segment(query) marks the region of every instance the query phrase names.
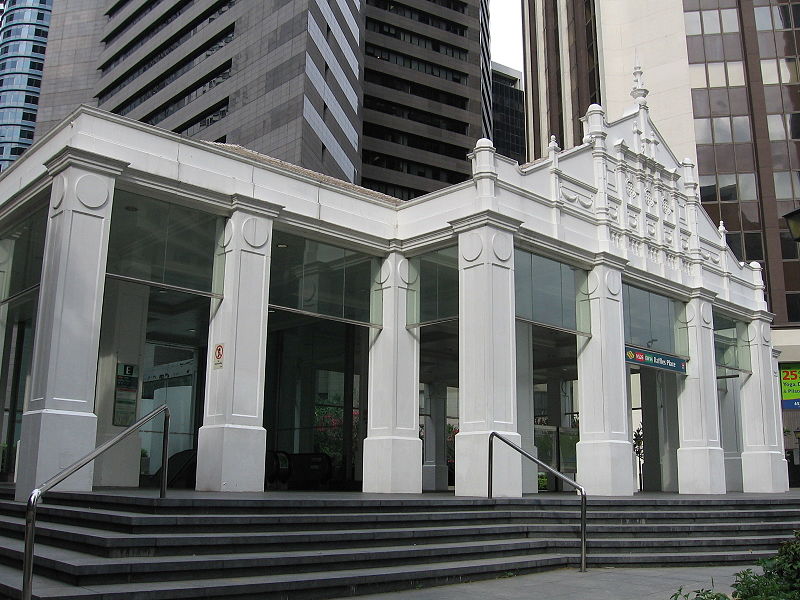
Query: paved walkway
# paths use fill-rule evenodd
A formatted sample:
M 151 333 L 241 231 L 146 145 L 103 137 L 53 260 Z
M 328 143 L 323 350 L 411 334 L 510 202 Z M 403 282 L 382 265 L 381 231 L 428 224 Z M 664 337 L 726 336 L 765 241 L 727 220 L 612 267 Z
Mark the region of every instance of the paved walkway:
M 657 568 L 592 568 L 583 574 L 571 568 L 499 579 L 397 592 L 360 596 L 358 600 L 469 600 L 473 599 L 504 600 L 667 600 L 682 586 L 685 593 L 703 588 L 730 593 L 735 574 L 748 566 L 736 566 Z

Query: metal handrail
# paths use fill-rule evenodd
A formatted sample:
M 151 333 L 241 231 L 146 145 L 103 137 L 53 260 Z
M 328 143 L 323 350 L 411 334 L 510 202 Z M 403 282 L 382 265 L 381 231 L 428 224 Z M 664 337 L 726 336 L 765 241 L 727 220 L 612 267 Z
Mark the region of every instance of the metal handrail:
M 31 600 L 32 594 L 32 587 L 36 513 L 37 506 L 46 492 L 72 475 L 163 412 L 164 416 L 164 422 L 162 442 L 162 470 L 159 494 L 159 498 L 166 498 L 168 471 L 168 459 L 170 412 L 166 404 L 157 408 L 140 419 L 135 423 L 106 443 L 96 448 L 88 454 L 46 481 L 31 492 L 27 503 L 25 521 L 23 568 L 23 579 L 22 600 Z
M 581 555 L 580 572 L 586 572 L 586 536 L 587 520 L 586 516 L 587 506 L 587 497 L 585 488 L 565 475 L 545 463 L 498 433 L 493 431 L 489 437 L 488 474 L 488 497 L 493 498 L 492 488 L 493 472 L 493 441 L 496 437 L 525 457 L 534 462 L 548 472 L 575 488 L 581 495 Z

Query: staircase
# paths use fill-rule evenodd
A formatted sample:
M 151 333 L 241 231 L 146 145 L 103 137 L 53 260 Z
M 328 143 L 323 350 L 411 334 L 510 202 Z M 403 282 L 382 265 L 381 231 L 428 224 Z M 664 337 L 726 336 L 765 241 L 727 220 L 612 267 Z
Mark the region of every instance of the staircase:
M 380 497 L 355 494 L 266 494 L 248 499 L 191 495 L 163 500 L 135 495 L 50 493 L 38 511 L 34 597 L 63 599 L 292 598 L 330 598 L 441 584 L 579 565 L 579 502 L 577 496 L 547 495 L 521 500 L 456 499 L 451 496 Z M 754 564 L 757 559 L 774 555 L 777 546 L 800 527 L 800 496 L 685 497 L 656 495 L 621 499 L 589 499 L 588 566 Z M 24 505 L 0 497 L 0 597 L 20 598 Z

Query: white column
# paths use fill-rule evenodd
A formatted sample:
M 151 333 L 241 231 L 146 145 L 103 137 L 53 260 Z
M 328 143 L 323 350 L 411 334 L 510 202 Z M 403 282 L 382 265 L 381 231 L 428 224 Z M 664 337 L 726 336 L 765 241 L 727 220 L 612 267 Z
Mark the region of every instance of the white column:
M 266 431 L 263 426 L 263 411 L 271 247 L 272 218 L 237 208 L 226 224 L 221 251 L 225 254 L 224 297 L 220 304 L 212 301 L 203 426 L 199 429 L 196 489 L 202 491 L 263 491 L 266 444 Z
M 708 298 L 693 297 L 686 307 L 686 333 L 688 341 L 689 358 L 686 376 L 680 389 L 678 399 L 678 411 L 680 446 L 677 452 L 678 466 L 678 488 L 680 494 L 722 494 L 726 493 L 724 454 L 721 444 L 717 388 L 712 304 Z
M 495 431 L 517 445 L 522 441 L 517 431 L 515 313 L 513 255 L 516 224 L 505 223 L 499 215 L 487 215 L 473 225 L 453 224 L 458 234 L 459 256 L 459 432 L 456 436 L 455 483 L 457 496 L 488 496 L 488 443 L 490 432 Z M 502 442 L 494 440 L 493 496 L 522 497 L 521 456 Z
M 68 156 L 60 155 L 48 166 L 54 175 L 51 193 L 34 344 L 31 397 L 23 415 L 16 492 L 16 500 L 25 500 L 34 488 L 93 450 L 95 446 L 96 418 L 94 414 L 97 361 L 114 180 L 124 167 L 122 163 L 109 167 L 89 165 L 89 161 L 73 162 Z M 88 491 L 92 488 L 93 466 L 89 465 L 58 486 L 60 490 Z
M 744 378 L 741 388 L 742 450 L 742 471 L 743 491 L 762 493 L 784 492 L 788 490 L 788 476 L 787 465 L 783 451 L 782 424 L 780 404 L 776 388 L 777 376 L 773 374 L 773 359 L 769 318 L 765 316 L 754 320 L 748 325 L 747 334 L 752 374 Z
M 416 274 L 409 270 L 409 263 L 400 253 L 392 252 L 384 262 L 376 282 L 382 292 L 382 330 L 371 332 L 372 340 L 369 356 L 368 432 L 363 449 L 363 491 L 377 493 L 422 493 L 422 441 L 419 437 L 419 338 L 406 328 L 406 312 L 409 288 Z
M 592 495 L 625 496 L 633 494 L 635 489 L 631 435 L 629 430 L 630 412 L 627 396 L 627 373 L 625 365 L 624 328 L 621 271 L 619 266 L 604 263 L 596 265 L 587 278 L 587 287 L 592 337 L 578 339 L 578 382 L 580 440 L 577 445 L 577 481 Z

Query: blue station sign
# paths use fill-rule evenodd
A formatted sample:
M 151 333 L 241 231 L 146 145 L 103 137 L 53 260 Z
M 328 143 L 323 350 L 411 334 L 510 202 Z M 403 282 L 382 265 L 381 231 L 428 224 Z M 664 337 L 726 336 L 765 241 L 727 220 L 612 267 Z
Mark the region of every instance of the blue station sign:
M 625 359 L 627 363 L 650 367 L 685 374 L 686 372 L 686 360 L 678 358 L 673 356 L 626 346 L 625 351 Z

